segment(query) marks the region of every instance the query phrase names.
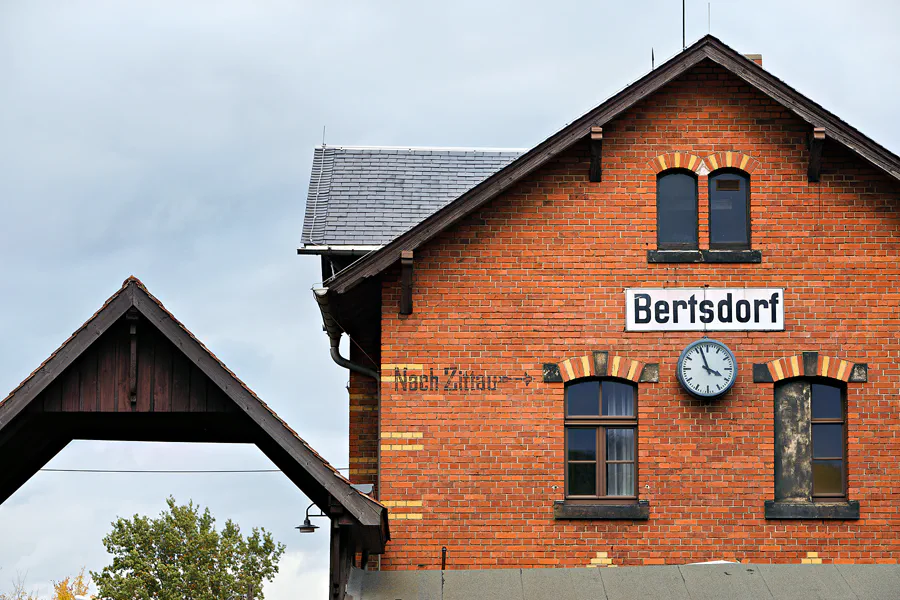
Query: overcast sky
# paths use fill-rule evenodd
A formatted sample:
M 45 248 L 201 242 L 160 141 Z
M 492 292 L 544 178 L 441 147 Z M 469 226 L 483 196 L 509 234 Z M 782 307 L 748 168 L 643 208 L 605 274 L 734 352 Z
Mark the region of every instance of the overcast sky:
M 313 150 L 325 125 L 328 144 L 531 147 L 649 70 L 651 46 L 659 63 L 681 50 L 681 4 L 678 0 L 626 2 L 431 2 L 171 1 L 135 2 L 0 0 L 0 397 L 13 388 L 133 274 L 336 468 L 347 465 L 347 373 L 332 363 L 310 289 L 320 273 L 316 257 L 296 256 Z M 19 572 L 46 595 L 49 583 L 85 566 L 99 571 L 108 560 L 100 541 L 117 515 L 158 514 L 168 494 L 209 506 L 217 518 L 269 529 L 289 548 L 276 580 L 265 589 L 270 600 L 326 596 L 327 534 L 300 535 L 292 528 L 302 521 L 306 498 L 281 474 L 172 476 L 63 474 L 40 472 L 0 507 L 0 593 Z M 766 68 L 893 151 L 900 151 L 900 121 L 895 114 L 900 85 L 900 2 L 801 1 L 712 1 L 711 32 L 740 52 L 763 53 Z M 256 447 L 74 442 L 47 466 L 64 468 L 181 469 L 272 468 Z M 687 43 L 707 34 L 707 1 L 687 0 Z

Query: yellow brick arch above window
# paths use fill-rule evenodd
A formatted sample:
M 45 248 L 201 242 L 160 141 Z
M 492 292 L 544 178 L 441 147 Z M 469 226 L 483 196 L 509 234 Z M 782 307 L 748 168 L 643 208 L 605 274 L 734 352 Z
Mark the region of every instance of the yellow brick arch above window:
M 711 172 L 723 168 L 732 168 L 739 169 L 751 175 L 758 167 L 760 163 L 750 155 L 735 151 L 724 151 L 711 154 L 706 158 L 706 162 Z
M 703 159 L 696 155 L 683 152 L 674 152 L 657 156 L 650 161 L 651 168 L 657 174 L 670 169 L 685 169 L 696 172 L 700 170 L 704 163 Z
M 868 382 L 868 364 L 855 362 L 815 352 L 807 351 L 787 357 L 773 360 L 766 363 L 754 364 L 753 377 L 755 383 L 773 383 L 788 379 L 802 377 L 814 377 L 832 379 L 845 382 Z
M 620 356 L 608 351 L 595 351 L 585 355 L 567 359 L 557 363 L 544 363 L 543 367 L 544 375 L 544 382 L 556 382 L 563 383 L 583 378 L 602 377 L 610 377 L 624 379 L 634 382 L 658 382 L 659 365 L 642 360 L 633 359 Z

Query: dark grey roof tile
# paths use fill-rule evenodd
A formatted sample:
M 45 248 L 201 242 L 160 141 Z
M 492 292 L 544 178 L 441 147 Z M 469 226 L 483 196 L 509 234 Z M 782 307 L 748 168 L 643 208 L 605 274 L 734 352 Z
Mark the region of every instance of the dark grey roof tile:
M 524 152 L 516 150 L 322 147 L 315 149 L 301 242 L 306 245 L 384 245 L 514 160 Z

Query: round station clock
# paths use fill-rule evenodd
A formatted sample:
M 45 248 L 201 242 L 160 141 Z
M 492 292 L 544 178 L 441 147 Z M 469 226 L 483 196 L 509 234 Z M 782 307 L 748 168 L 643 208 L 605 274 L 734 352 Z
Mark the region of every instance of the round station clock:
M 735 381 L 737 372 L 737 363 L 734 355 L 728 347 L 720 341 L 705 338 L 689 344 L 682 352 L 677 362 L 677 376 L 680 383 L 691 395 L 703 399 L 715 398 L 724 394 L 731 388 Z

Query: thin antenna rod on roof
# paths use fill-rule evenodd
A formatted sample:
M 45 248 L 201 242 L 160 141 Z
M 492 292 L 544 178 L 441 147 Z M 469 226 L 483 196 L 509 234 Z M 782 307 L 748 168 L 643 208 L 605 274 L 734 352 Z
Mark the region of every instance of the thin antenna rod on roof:
M 654 50 L 655 49 L 651 48 L 651 69 L 652 71 L 655 67 L 655 61 Z
M 323 125 L 322 144 L 323 148 L 325 145 L 325 139 L 326 127 L 327 126 Z
M 682 0 L 682 13 L 683 35 L 683 49 L 687 48 L 686 47 L 686 35 L 685 12 L 685 6 L 686 0 Z

